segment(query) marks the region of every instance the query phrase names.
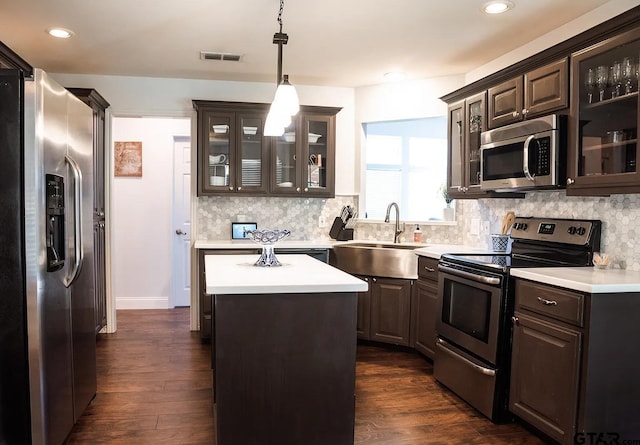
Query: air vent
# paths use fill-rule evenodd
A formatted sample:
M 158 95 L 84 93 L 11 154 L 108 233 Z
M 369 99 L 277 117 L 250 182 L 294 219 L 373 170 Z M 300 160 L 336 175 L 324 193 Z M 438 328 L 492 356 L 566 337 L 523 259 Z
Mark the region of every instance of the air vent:
M 221 53 L 213 52 L 201 51 L 200 58 L 204 60 L 209 60 L 228 61 L 239 62 L 241 59 L 241 55 L 232 54 L 226 53 Z

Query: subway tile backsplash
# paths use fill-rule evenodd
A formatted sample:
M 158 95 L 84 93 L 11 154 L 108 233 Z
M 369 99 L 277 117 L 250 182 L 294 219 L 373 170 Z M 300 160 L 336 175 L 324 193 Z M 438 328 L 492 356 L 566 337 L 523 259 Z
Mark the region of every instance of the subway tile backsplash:
M 465 244 L 477 247 L 490 247 L 490 234 L 471 235 L 471 219 L 478 218 L 481 222 L 488 221 L 491 234 L 499 231 L 502 218 L 507 211 L 512 210 L 519 216 L 530 216 L 564 218 L 600 219 L 603 223 L 601 250 L 614 258 L 615 267 L 623 267 L 640 272 L 640 195 L 613 195 L 609 197 L 567 197 L 565 191 L 549 191 L 545 192 L 530 192 L 525 199 L 484 199 L 455 201 L 457 225 L 437 225 L 421 224 L 423 242 L 438 244 Z M 197 207 L 197 239 L 219 240 L 230 239 L 230 223 L 236 220 L 238 215 L 245 215 L 247 221 L 256 221 L 259 228 L 287 228 L 292 230 L 291 240 L 310 240 L 329 239 L 329 228 L 344 204 L 357 207 L 358 196 L 337 196 L 332 199 L 308 198 L 246 197 L 199 197 Z M 355 239 L 393 241 L 394 223 L 367 223 L 357 223 L 355 230 Z M 402 241 L 411 241 L 415 224 L 406 224 Z M 318 227 L 321 216 L 326 221 L 327 227 Z

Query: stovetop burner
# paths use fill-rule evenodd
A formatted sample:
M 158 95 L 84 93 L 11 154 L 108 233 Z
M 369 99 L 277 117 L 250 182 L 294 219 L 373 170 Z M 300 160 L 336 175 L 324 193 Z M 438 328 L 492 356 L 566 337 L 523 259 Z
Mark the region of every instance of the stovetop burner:
M 521 217 L 517 217 L 513 225 L 510 236 L 512 240 L 510 253 L 470 254 L 442 254 L 442 261 L 477 268 L 498 273 L 508 273 L 509 268 L 591 266 L 593 252 L 600 249 L 601 222 L 597 220 L 585 220 Z

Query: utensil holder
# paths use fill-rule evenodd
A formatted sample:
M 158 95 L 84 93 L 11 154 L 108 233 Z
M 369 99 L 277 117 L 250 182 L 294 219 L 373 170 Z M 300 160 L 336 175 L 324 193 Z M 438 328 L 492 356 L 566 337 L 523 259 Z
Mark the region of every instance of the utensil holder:
M 507 251 L 509 236 L 500 234 L 491 234 L 492 244 L 492 250 L 496 252 L 505 252 Z

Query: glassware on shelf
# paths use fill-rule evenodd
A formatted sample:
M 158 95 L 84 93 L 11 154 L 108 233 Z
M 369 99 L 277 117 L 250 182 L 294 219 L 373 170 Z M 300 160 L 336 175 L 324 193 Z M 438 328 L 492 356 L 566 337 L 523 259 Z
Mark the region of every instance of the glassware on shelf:
M 612 98 L 619 97 L 621 93 L 622 83 L 622 65 L 620 61 L 615 61 L 611 67 L 611 72 L 612 92 L 611 94 Z
M 290 235 L 291 231 L 287 229 L 266 229 L 264 230 L 254 230 L 246 232 L 247 237 L 262 246 L 262 252 L 260 257 L 254 265 L 261 267 L 277 267 L 282 265 L 276 257 L 274 251 L 274 244 Z
M 604 97 L 608 82 L 609 74 L 609 68 L 605 65 L 599 65 L 596 70 L 596 83 L 598 87 L 599 93 L 599 99 L 600 101 L 604 100 Z
M 593 96 L 596 91 L 597 86 L 596 77 L 596 72 L 593 68 L 589 68 L 586 74 L 585 81 L 585 86 L 587 90 L 588 98 L 588 103 L 593 103 Z
M 622 78 L 625 86 L 624 93 L 629 94 L 633 92 L 635 88 L 635 83 L 637 82 L 636 65 L 633 59 L 629 57 L 624 57 L 622 64 Z

